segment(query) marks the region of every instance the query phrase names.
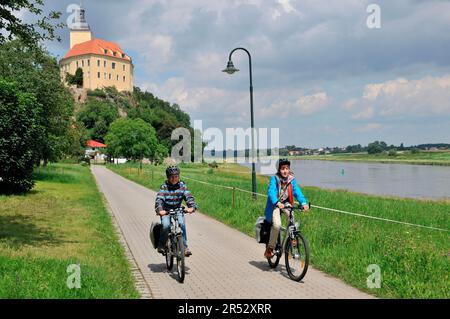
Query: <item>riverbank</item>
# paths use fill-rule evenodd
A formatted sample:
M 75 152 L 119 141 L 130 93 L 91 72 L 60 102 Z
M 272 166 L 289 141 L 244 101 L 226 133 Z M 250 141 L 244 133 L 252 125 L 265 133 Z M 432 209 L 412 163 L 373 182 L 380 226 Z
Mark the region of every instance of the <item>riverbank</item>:
M 431 165 L 450 166 L 450 151 L 424 151 L 417 153 L 413 153 L 406 151 L 403 153 L 398 153 L 394 156 L 390 156 L 386 154 L 351 153 L 332 154 L 322 155 L 289 156 L 290 159 L 307 160 L 321 160 L 338 161 L 361 162 L 367 162 L 395 164 L 395 163 L 402 164 Z
M 102 197 L 88 168 L 79 165 L 55 164 L 36 171 L 37 182 L 34 189 L 26 195 L 0 196 L 0 298 L 52 298 L 140 298 L 135 289 L 130 267 L 113 227 L 110 215 L 106 209 Z M 75 268 L 68 268 L 71 265 L 80 265 L 80 289 L 69 289 L 67 285 L 68 276 L 75 273 Z M 76 283 L 74 275 L 69 282 Z
M 339 278 L 359 289 L 383 298 L 449 298 L 450 270 L 448 255 L 449 232 L 438 231 L 391 223 L 316 209 L 314 209 L 307 215 L 301 215 L 301 228 L 309 240 L 311 251 L 311 261 L 314 267 Z M 181 178 L 186 181 L 197 201 L 202 212 L 249 235 L 254 237 L 254 224 L 257 217 L 263 215 L 266 198 L 258 195 L 256 202 L 251 199 L 251 194 L 221 187 L 228 186 L 251 191 L 251 181 L 249 169 L 235 164 L 219 164 L 218 168 L 212 168 L 205 164 L 183 164 Z M 450 203 L 445 201 L 430 201 L 390 198 L 360 194 L 338 190 L 326 190 L 314 187 L 302 187 L 305 196 L 315 205 L 365 214 L 372 216 L 427 226 L 450 229 Z M 164 168 L 145 164 L 141 172 L 136 164 L 108 165 L 111 170 L 156 191 L 165 179 Z M 382 279 L 381 288 L 372 290 L 367 287 L 367 266 L 377 264 L 381 270 Z M 258 193 L 266 193 L 268 177 L 257 175 Z M 265 248 L 261 244 L 261 258 Z

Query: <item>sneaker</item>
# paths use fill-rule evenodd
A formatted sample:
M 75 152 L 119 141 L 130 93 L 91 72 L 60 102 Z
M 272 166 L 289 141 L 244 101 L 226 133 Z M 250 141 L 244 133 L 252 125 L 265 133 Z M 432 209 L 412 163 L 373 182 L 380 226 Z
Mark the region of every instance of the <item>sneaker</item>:
M 165 249 L 162 247 L 158 247 L 157 250 L 158 253 L 163 254 L 165 253 Z
M 273 257 L 274 256 L 273 251 L 273 249 L 268 247 L 265 252 L 264 255 L 264 257 L 269 259 Z
M 188 257 L 192 255 L 192 253 L 186 246 L 185 251 L 185 257 Z

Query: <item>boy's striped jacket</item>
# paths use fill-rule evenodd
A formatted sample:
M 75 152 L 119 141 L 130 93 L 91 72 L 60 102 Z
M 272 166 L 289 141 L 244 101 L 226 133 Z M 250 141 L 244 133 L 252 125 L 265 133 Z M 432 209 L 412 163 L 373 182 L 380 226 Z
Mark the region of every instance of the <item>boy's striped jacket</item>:
M 183 181 L 179 181 L 176 185 L 172 185 L 166 180 L 161 186 L 156 198 L 155 205 L 155 210 L 158 215 L 161 210 L 166 210 L 174 209 L 180 207 L 184 199 L 188 207 L 192 207 L 197 209 L 197 205 L 193 196 Z

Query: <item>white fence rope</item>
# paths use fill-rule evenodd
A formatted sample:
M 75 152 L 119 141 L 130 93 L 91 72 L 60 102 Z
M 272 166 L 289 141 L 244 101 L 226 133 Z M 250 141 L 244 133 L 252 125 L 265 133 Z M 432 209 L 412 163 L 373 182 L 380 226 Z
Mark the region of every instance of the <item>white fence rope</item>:
M 340 210 L 324 207 L 318 206 L 313 204 L 311 207 L 324 210 L 345 214 L 350 215 L 372 219 L 388 222 L 400 224 L 417 227 L 447 232 L 450 232 L 450 230 L 446 229 L 429 226 L 427 226 L 405 222 L 389 219 L 378 217 L 357 213 Z M 254 192 L 234 187 L 220 185 L 206 182 L 194 179 L 189 177 L 183 176 L 184 179 L 192 180 L 193 181 L 204 184 L 227 189 L 232 189 L 243 192 L 250 193 Z M 256 193 L 255 194 L 260 196 L 267 197 L 267 194 Z

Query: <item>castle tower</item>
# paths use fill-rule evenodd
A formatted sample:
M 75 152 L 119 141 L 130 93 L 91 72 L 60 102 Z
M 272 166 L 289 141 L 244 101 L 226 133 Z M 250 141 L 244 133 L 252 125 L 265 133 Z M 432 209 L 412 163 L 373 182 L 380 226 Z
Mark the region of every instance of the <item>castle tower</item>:
M 85 9 L 81 6 L 76 10 L 75 15 L 75 21 L 72 25 L 70 29 L 70 46 L 71 50 L 75 45 L 92 40 L 92 35 L 89 24 L 87 22 L 85 16 Z

